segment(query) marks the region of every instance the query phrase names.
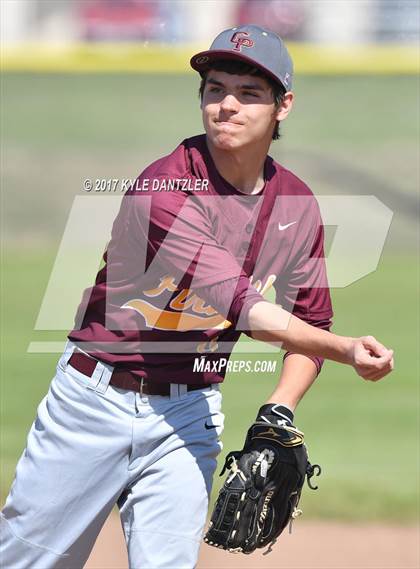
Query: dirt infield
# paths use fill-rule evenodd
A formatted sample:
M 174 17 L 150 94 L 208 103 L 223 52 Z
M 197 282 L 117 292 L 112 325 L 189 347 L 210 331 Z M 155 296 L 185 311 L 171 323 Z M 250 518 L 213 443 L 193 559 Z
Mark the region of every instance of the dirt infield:
M 416 569 L 420 568 L 419 528 L 411 526 L 406 527 L 377 525 L 357 525 L 302 521 L 295 524 L 292 535 L 286 534 L 282 535 L 273 552 L 266 556 L 256 553 L 249 556 L 228 554 L 203 544 L 197 569 L 357 569 Z M 126 569 L 128 565 L 119 518 L 114 513 L 106 524 L 85 567 L 89 569 Z

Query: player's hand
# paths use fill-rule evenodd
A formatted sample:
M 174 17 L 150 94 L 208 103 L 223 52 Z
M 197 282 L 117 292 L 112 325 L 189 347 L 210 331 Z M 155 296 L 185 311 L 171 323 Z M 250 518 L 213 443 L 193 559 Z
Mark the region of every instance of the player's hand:
M 380 380 L 392 371 L 394 366 L 393 354 L 393 350 L 388 349 L 379 342 L 372 336 L 366 336 L 353 340 L 352 352 L 351 356 L 352 364 L 357 373 L 365 380 L 374 381 Z

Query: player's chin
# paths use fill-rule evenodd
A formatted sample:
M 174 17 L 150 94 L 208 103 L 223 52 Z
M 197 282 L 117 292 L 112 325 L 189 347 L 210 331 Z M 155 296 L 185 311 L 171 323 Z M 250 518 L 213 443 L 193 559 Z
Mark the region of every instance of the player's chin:
M 233 150 L 240 147 L 241 145 L 240 141 L 234 136 L 228 133 L 220 133 L 213 137 L 213 142 L 214 146 L 222 150 Z

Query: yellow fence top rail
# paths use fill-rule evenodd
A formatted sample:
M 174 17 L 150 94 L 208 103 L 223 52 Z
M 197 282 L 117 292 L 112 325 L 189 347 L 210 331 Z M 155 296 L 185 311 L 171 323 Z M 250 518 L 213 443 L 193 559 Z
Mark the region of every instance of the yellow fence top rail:
M 82 43 L 69 46 L 24 45 L 17 48 L 3 47 L 1 54 L 1 71 L 24 72 L 41 72 L 64 73 L 80 72 L 93 73 L 97 72 L 168 73 L 192 72 L 189 65 L 189 60 L 191 56 L 201 50 L 204 46 L 190 45 L 175 46 L 151 44 L 147 45 L 137 44 L 92 44 Z M 296 74 L 418 74 L 420 70 L 420 48 L 414 45 L 392 44 L 358 45 L 351 46 L 310 44 L 289 42 L 288 46 L 295 64 Z

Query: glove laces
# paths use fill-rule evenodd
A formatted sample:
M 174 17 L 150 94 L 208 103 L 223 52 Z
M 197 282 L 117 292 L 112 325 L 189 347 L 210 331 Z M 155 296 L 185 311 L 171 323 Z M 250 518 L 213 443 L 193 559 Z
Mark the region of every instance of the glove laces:
M 322 472 L 321 467 L 317 464 L 311 465 L 308 461 L 306 469 L 307 485 L 313 490 L 317 490 L 319 486 L 313 486 L 311 480 L 311 479 L 315 474 L 315 476 L 319 476 Z
M 308 486 L 313 490 L 319 489 L 317 486 L 312 485 L 311 478 L 314 476 L 319 476 L 321 473 L 321 467 L 317 464 L 312 465 L 308 462 L 306 469 L 306 478 Z M 302 515 L 303 511 L 297 507 L 300 496 L 299 496 L 294 506 L 290 517 L 289 526 L 289 534 L 292 534 L 293 525 L 293 521 Z M 273 541 L 271 541 L 267 549 L 263 554 L 264 555 L 268 554 L 272 551 L 277 539 L 276 537 Z

